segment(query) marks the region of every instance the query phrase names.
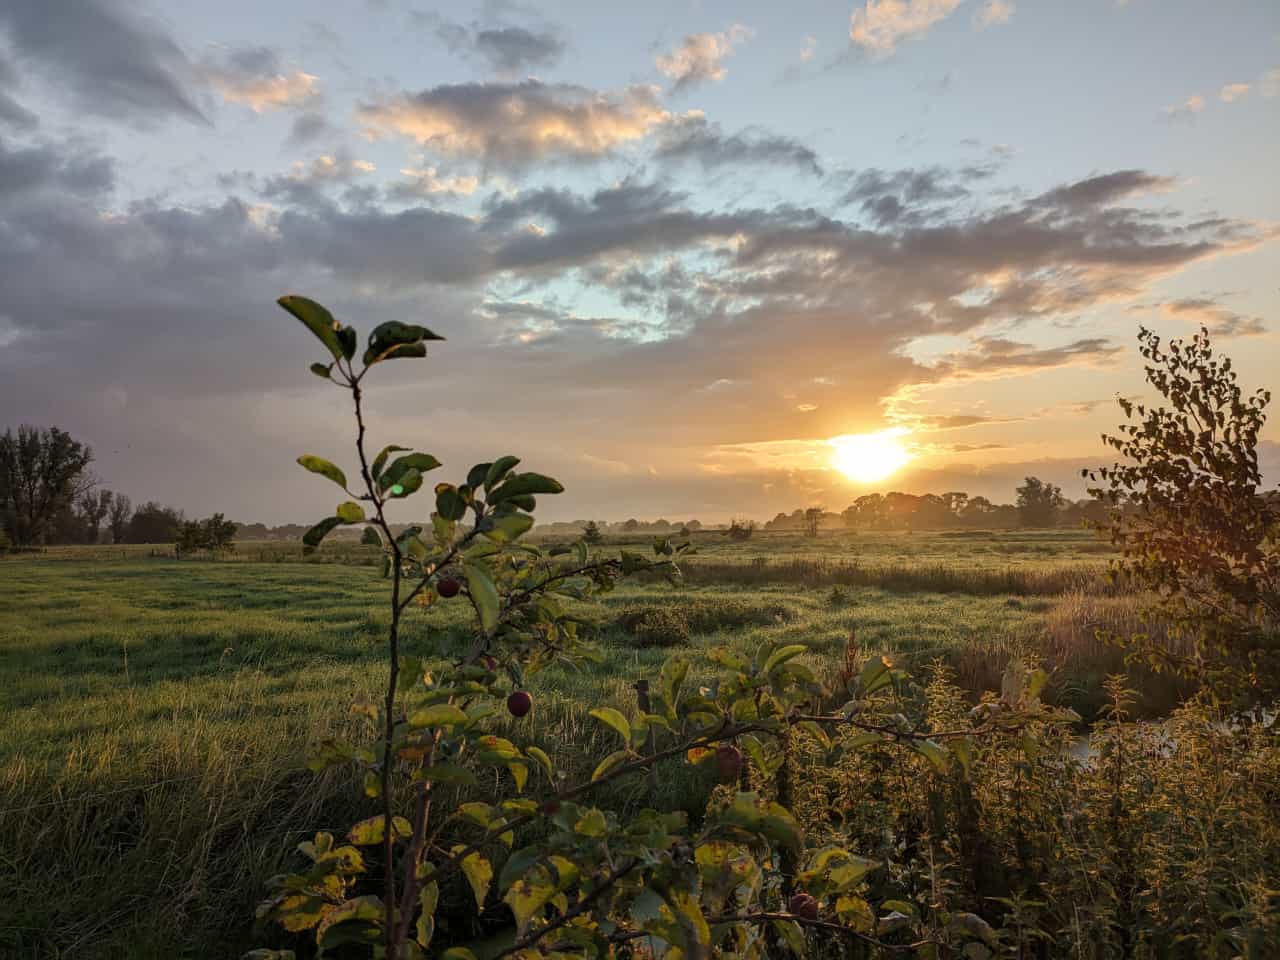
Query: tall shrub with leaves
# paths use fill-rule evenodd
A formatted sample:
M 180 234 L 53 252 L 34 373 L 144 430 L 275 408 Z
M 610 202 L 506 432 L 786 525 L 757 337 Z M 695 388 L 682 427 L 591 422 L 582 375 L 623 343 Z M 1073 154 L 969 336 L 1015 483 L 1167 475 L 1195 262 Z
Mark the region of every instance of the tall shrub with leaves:
M 1256 449 L 1271 394 L 1263 388 L 1247 395 L 1240 386 L 1230 359 L 1215 355 L 1206 329 L 1187 342 L 1175 339 L 1167 344 L 1145 327 L 1138 334 L 1147 380 L 1167 405 L 1150 406 L 1123 398 L 1119 401 L 1128 422 L 1103 440 L 1124 459 L 1111 467 L 1083 471 L 1096 485 L 1089 493 L 1107 500 L 1114 508 L 1104 530 L 1121 553 L 1114 572 L 1134 586 L 1157 596 L 1156 613 L 1195 645 L 1191 657 L 1148 644 L 1143 649 L 1158 664 L 1198 675 L 1221 688 L 1250 690 L 1255 696 L 1269 696 L 1280 690 L 1280 508 L 1275 493 L 1264 493 Z
M 344 766 L 356 772 L 375 809 L 342 837 L 323 831 L 298 847 L 309 863 L 276 879 L 258 914 L 314 938 L 317 955 L 472 960 L 470 946 L 437 943 L 437 909 L 444 893 L 463 877 L 479 911 L 505 910 L 508 941 L 490 957 L 592 957 L 642 942 L 671 958 L 766 957 L 805 950 L 806 934 L 875 945 L 886 935 L 903 944 L 980 945 L 993 937 L 988 926 L 970 913 L 939 913 L 926 921 L 889 910 L 882 920 L 865 898 L 867 877 L 882 864 L 842 846 L 838 832 L 808 843 L 791 807 L 795 772 L 789 758 L 797 735 L 818 740 L 829 761 L 879 745 L 904 746 L 937 771 L 968 762 L 975 735 L 1067 719 L 1032 696 L 943 730 L 895 703 L 906 677 L 877 656 L 833 700 L 801 659 L 806 646 L 763 644 L 753 658 L 714 650 L 719 676 L 695 687 L 687 660 L 670 659 L 650 685 L 644 707 L 629 717 L 613 705 L 589 711 L 617 745 L 576 783 L 531 736 L 517 743 L 494 732 L 504 711 L 520 721 L 532 708 L 529 679 L 548 663 L 589 661 L 596 653 L 580 632 L 573 605 L 632 573 L 649 572 L 677 578 L 676 557 L 688 548 L 657 539 L 654 560 L 623 550 L 615 557 L 593 553 L 584 541 L 544 550 L 524 542 L 538 497 L 562 492 L 558 481 L 521 470 L 514 455 L 474 465 L 460 482 L 436 482 L 430 523 L 393 532 L 388 510 L 423 491 L 426 475 L 441 467 L 433 455 L 392 444 L 375 453 L 366 448 L 365 380 L 384 361 L 425 356 L 428 342 L 443 339 L 423 326 L 393 322 L 375 327 L 357 361 L 357 334 L 312 300 L 292 295 L 279 302 L 317 337 L 333 358 L 310 369 L 350 394 L 355 422 L 355 479 L 330 460 L 307 454 L 298 463 L 338 486 L 347 497 L 303 537 L 312 550 L 340 525 L 371 524 L 380 534 L 388 589 L 387 684 L 380 703 L 361 708 L 368 738 L 356 743 L 326 742 L 311 767 Z M 644 809 L 624 818 L 591 802 L 600 787 L 663 763 L 695 763 L 722 781 L 700 823 L 682 813 Z M 445 603 L 468 604 L 472 627 L 466 649 L 449 660 L 429 660 L 424 649 L 406 647 L 404 623 L 415 608 Z M 454 787 L 480 784 L 498 789 L 485 801 L 446 802 Z M 290 949 L 253 951 L 255 959 L 293 957 Z

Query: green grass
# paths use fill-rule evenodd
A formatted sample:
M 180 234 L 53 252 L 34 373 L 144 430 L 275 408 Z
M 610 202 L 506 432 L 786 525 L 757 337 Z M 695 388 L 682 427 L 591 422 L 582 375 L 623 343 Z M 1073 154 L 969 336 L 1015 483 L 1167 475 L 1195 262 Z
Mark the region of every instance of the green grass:
M 351 822 L 363 803 L 344 776 L 313 777 L 301 765 L 321 738 L 352 732 L 351 704 L 375 694 L 384 678 L 385 584 L 368 564 L 368 548 L 341 545 L 302 564 L 283 548 L 261 563 L 243 545 L 233 562 L 177 562 L 113 548 L 55 551 L 0 561 L 0 935 L 0 956 L 229 957 L 258 942 L 248 920 L 266 877 L 288 867 L 300 831 Z M 1009 655 L 1044 653 L 1058 669 L 1054 690 L 1086 711 L 1096 704 L 1098 682 L 1120 659 L 1091 635 L 1098 624 L 1133 625 L 1133 599 L 1059 587 L 1063 569 L 1087 585 L 1103 559 L 1083 534 L 879 535 L 820 539 L 759 536 L 741 545 L 703 534 L 686 587 L 629 584 L 584 609 L 605 657 L 579 670 L 550 669 L 529 681 L 538 701 L 532 719 L 508 724 L 513 739 L 536 736 L 564 765 L 582 775 L 610 746 L 586 709 L 602 702 L 633 709 L 635 679 L 653 675 L 671 653 L 689 653 L 697 676 L 711 673 L 701 652 L 718 643 L 751 650 L 766 639 L 810 644 L 809 661 L 823 677 L 837 674 L 851 639 L 863 651 L 884 651 L 913 666 L 946 658 L 974 690 L 996 681 Z M 617 808 L 650 803 L 698 812 L 709 784 L 681 765 L 648 797 L 643 784 L 625 784 L 604 799 Z M 454 641 L 465 607 L 457 600 L 411 615 L 404 642 L 408 652 L 433 657 Z M 640 628 L 656 609 L 664 632 L 658 644 Z

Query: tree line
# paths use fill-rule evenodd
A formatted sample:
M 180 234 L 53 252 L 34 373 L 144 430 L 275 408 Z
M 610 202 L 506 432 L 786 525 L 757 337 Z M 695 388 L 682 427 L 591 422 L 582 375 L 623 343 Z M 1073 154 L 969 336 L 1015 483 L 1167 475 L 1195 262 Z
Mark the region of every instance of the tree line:
M 68 544 L 175 544 L 180 555 L 200 550 L 230 550 L 238 526 L 218 514 L 203 520 L 188 519 L 181 510 L 150 500 L 135 508 L 129 496 L 104 488 L 89 467 L 93 462 L 92 449 L 58 427 L 40 428 L 24 425 L 0 435 L 0 548 Z

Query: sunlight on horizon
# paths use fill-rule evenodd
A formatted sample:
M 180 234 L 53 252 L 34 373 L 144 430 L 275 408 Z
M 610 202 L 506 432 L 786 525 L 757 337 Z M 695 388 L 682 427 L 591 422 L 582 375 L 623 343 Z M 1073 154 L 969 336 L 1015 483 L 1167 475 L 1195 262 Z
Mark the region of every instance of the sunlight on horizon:
M 872 483 L 889 477 L 911 461 L 912 456 L 899 439 L 909 432 L 899 427 L 868 434 L 843 435 L 831 438 L 828 443 L 833 449 L 831 466 L 853 481 L 860 483 Z

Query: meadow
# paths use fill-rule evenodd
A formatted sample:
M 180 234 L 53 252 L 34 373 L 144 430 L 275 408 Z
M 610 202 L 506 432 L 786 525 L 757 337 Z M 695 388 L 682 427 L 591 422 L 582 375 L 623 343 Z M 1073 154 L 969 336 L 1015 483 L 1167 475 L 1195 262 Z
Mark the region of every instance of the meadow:
M 234 957 L 256 941 L 249 919 L 265 878 L 287 866 L 299 825 L 348 824 L 364 807 L 348 777 L 307 773 L 303 762 L 321 739 L 349 730 L 354 689 L 373 697 L 384 680 L 385 586 L 376 569 L 376 548 L 333 542 L 307 558 L 295 544 L 249 542 L 223 560 L 175 560 L 158 547 L 53 548 L 0 561 L 0 900 L 0 956 Z M 1011 656 L 1043 662 L 1052 672 L 1049 698 L 1091 719 L 1104 701 L 1102 678 L 1124 668 L 1122 654 L 1098 632 L 1142 630 L 1136 597 L 1117 595 L 1106 575 L 1107 549 L 1085 530 L 1035 532 L 839 533 L 818 538 L 760 534 L 738 543 L 713 532 L 699 533 L 681 585 L 630 582 L 578 611 L 603 653 L 599 662 L 574 671 L 552 667 L 529 682 L 538 700 L 531 720 L 505 722 L 513 739 L 531 722 L 569 770 L 588 770 L 609 747 L 584 704 L 606 702 L 633 709 L 635 680 L 651 676 L 673 651 L 693 657 L 718 644 L 752 652 L 764 640 L 806 643 L 819 676 L 833 676 L 851 656 L 881 652 L 911 669 L 946 662 L 970 697 L 996 685 Z M 693 769 L 678 768 L 653 786 L 628 782 L 605 799 L 619 810 L 643 802 L 697 813 L 710 787 Z M 403 640 L 409 654 L 447 656 L 462 640 L 465 608 L 460 600 L 413 613 Z M 1134 675 L 1145 715 L 1162 715 L 1180 693 L 1166 680 Z

